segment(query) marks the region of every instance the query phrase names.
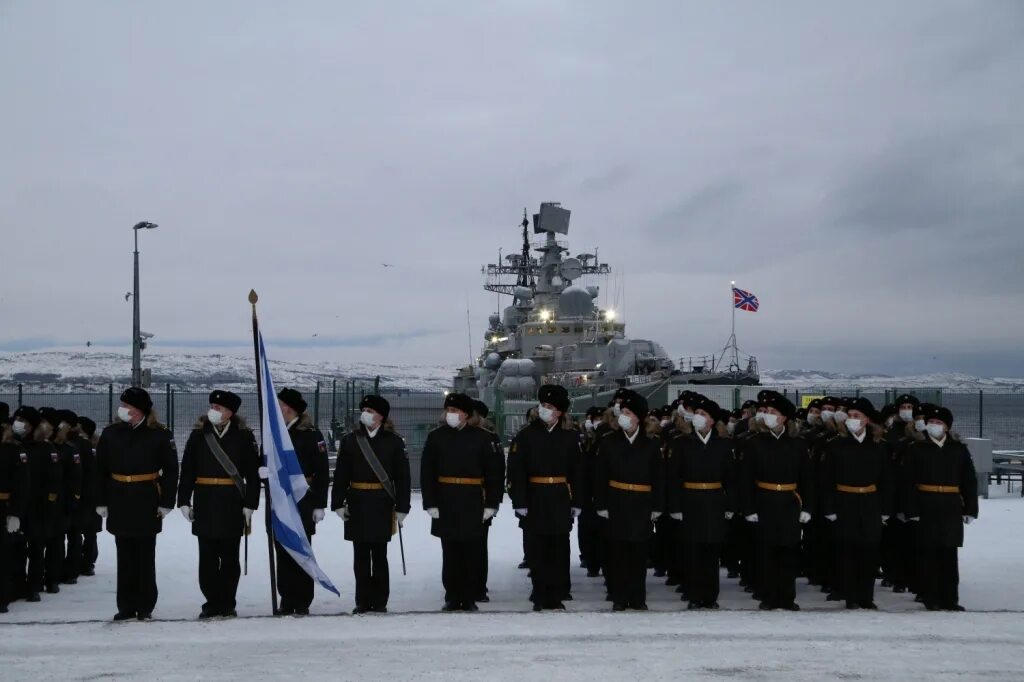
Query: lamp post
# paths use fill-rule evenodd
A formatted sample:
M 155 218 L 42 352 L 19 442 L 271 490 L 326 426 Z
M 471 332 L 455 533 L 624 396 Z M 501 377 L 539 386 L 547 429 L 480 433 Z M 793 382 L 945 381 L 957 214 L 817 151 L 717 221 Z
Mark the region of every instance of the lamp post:
M 139 276 L 139 266 L 138 233 L 140 229 L 155 229 L 157 225 L 150 222 L 143 221 L 133 225 L 134 241 L 134 276 L 133 299 L 133 323 L 132 346 L 132 362 L 131 383 L 132 387 L 140 387 L 142 382 L 141 357 L 142 342 L 140 330 Z

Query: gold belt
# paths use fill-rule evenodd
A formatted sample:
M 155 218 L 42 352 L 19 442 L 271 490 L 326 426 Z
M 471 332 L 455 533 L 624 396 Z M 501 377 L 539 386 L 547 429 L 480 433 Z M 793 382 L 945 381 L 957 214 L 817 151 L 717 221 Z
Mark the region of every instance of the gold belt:
M 194 482 L 198 485 L 225 486 L 233 486 L 234 482 L 232 478 L 218 477 L 197 477 Z
M 453 477 L 441 476 L 436 480 L 442 484 L 465 485 L 483 485 L 485 479 L 481 478 Z
M 159 473 L 151 473 L 147 474 L 126 475 L 116 474 L 110 474 L 113 480 L 124 483 L 131 483 L 155 481 L 159 479 Z
M 917 484 L 916 489 L 922 492 L 939 493 L 959 493 L 960 491 L 958 486 L 941 485 L 935 485 Z
M 614 480 L 610 480 L 608 484 L 611 488 L 632 492 L 652 492 L 652 485 L 642 484 L 624 483 Z
M 782 492 L 792 492 L 796 491 L 798 487 L 796 483 L 767 483 L 759 481 L 756 481 L 756 486 L 761 489 L 769 491 Z
M 382 484 L 378 482 L 377 483 L 363 482 L 350 482 L 350 488 L 356 490 L 370 491 L 373 490 L 383 490 L 384 488 Z
M 873 493 L 877 492 L 877 487 L 873 484 L 866 486 L 849 486 L 840 484 L 836 484 L 836 491 L 847 493 L 862 494 Z
M 0 493 L 0 501 L 4 501 L 9 500 L 11 496 L 10 493 Z
M 567 478 L 563 476 L 558 477 L 529 477 L 528 482 L 532 484 L 567 484 Z
M 684 489 L 691 490 L 715 490 L 720 489 L 723 487 L 721 482 L 684 482 L 682 485 Z

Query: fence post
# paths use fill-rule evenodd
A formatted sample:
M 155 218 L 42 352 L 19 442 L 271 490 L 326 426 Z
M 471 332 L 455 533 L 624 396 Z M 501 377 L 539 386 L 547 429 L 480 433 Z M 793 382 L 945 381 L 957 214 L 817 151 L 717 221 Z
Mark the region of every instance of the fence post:
M 18 406 L 19 408 L 23 406 L 23 386 L 20 382 L 17 386 L 18 402 Z
M 978 403 L 979 415 L 978 437 L 983 439 L 983 407 L 984 403 L 983 398 L 983 390 L 979 389 Z
M 800 392 L 799 389 L 795 389 L 794 396 L 794 402 L 795 406 L 799 409 L 801 406 L 800 396 Z
M 733 409 L 739 409 L 741 404 L 740 399 L 741 395 L 739 386 L 735 386 L 733 389 Z
M 113 387 L 112 383 L 108 385 L 108 423 L 114 423 L 113 391 Z
M 319 429 L 319 417 L 320 395 L 320 388 L 321 382 L 317 379 L 316 386 L 314 396 L 314 429 Z
M 165 386 L 165 396 L 166 418 L 171 429 L 173 434 L 173 424 L 170 405 L 171 401 L 171 392 L 170 383 L 168 382 Z
M 171 388 L 168 407 L 169 414 L 169 418 L 170 426 L 172 433 L 174 433 L 176 412 L 175 407 L 175 403 L 176 391 Z

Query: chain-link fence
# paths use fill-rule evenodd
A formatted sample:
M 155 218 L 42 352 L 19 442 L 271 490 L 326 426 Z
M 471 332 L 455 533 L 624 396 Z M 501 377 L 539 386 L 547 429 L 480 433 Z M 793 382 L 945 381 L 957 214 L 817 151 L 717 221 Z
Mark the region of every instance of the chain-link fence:
M 303 394 L 316 427 L 324 433 L 334 453 L 337 440 L 356 423 L 359 402 L 364 395 L 378 391 L 392 404 L 390 416 L 397 432 L 406 439 L 414 483 L 418 481 L 420 458 L 427 434 L 440 423 L 445 392 L 375 386 L 374 382 L 330 381 L 307 387 L 296 386 Z M 829 395 L 866 397 L 879 407 L 903 393 L 910 393 L 925 401 L 941 404 L 951 409 L 955 417 L 954 430 L 963 437 L 981 437 L 991 439 L 995 450 L 1024 450 L 1024 393 L 993 393 L 981 391 L 946 391 L 938 389 L 871 388 L 830 386 L 817 388 L 777 388 L 799 406 L 814 397 Z M 92 419 L 102 426 L 113 421 L 124 386 L 105 385 L 92 392 L 41 392 L 19 387 L 13 392 L 0 392 L 0 399 L 13 407 L 25 405 L 65 408 Z M 150 391 L 159 419 L 172 429 L 179 444 L 184 443 L 198 418 L 208 410 L 208 391 L 181 391 L 167 384 L 163 390 L 151 387 Z M 723 407 L 734 409 L 756 396 L 763 386 L 717 386 L 683 385 L 662 382 L 645 386 L 635 386 L 648 400 L 652 407 L 669 403 L 682 388 L 698 391 L 714 400 Z M 534 396 L 522 393 L 503 394 L 499 391 L 492 396 L 492 418 L 505 444 L 525 424 L 527 411 L 537 403 Z M 605 406 L 611 398 L 613 392 L 574 392 L 570 414 L 579 417 L 592 405 Z M 242 399 L 240 413 L 255 431 L 259 431 L 257 397 L 255 392 L 238 393 Z

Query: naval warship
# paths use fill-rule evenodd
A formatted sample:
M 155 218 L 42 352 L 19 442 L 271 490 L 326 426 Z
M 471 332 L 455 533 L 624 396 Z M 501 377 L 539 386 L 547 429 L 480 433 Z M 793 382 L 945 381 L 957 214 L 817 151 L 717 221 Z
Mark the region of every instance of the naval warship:
M 553 383 L 565 386 L 573 395 L 598 394 L 625 386 L 636 388 L 663 383 L 757 384 L 756 358 L 748 358 L 746 369 L 741 369 L 734 335 L 721 355 L 681 359 L 678 367 L 658 342 L 626 337 L 625 326 L 613 309 L 599 307 L 600 285 L 591 282 L 607 277 L 612 269 L 594 253 L 580 253 L 571 257 L 567 240 L 571 212 L 556 202 L 545 202 L 532 217 L 532 227 L 524 209 L 521 249 L 481 268 L 487 291 L 511 297 L 511 305 L 489 316 L 483 347 L 474 364 L 460 368 L 453 381 L 453 390 L 470 394 L 493 406 L 496 394 L 515 399 L 533 399 L 540 384 Z

